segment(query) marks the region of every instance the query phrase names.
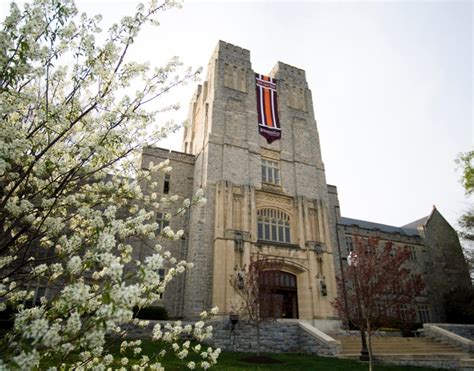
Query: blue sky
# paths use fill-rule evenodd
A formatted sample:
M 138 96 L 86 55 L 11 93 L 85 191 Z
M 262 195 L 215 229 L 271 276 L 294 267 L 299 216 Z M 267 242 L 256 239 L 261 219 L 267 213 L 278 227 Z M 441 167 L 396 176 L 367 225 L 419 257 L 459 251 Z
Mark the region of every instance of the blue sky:
M 472 149 L 474 141 L 473 120 L 472 58 L 473 46 L 473 7 L 470 1 L 337 2 L 229 1 L 185 1 L 182 9 L 171 11 L 164 15 L 159 28 L 146 28 L 132 51 L 132 58 L 158 65 L 173 55 L 179 55 L 185 64 L 205 67 L 219 38 L 250 50 L 253 70 L 267 74 L 278 60 L 305 69 L 312 93 L 328 183 L 338 186 L 342 212 L 345 216 L 399 226 L 429 214 L 434 203 L 453 225 L 468 206 L 454 161 L 458 153 Z M 77 6 L 90 14 L 103 13 L 105 23 L 131 12 L 134 1 L 116 0 L 80 0 Z M 181 102 L 183 108 L 175 116 L 176 121 L 185 121 L 194 84 L 176 92 L 172 99 Z M 180 149 L 181 133 L 167 140 L 162 146 Z

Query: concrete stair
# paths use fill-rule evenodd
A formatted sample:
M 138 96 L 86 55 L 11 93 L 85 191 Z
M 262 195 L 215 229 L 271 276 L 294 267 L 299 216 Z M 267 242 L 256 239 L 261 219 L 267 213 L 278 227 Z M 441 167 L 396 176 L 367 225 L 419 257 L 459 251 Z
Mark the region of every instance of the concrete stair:
M 408 338 L 391 336 L 372 336 L 372 342 L 373 356 L 375 360 L 393 363 L 400 363 L 409 362 L 414 364 L 418 363 L 427 365 L 431 363 L 449 367 L 448 363 L 454 365 L 457 363 L 461 368 L 471 368 L 474 360 L 469 354 L 450 345 L 441 343 L 429 338 L 421 337 Z M 340 358 L 359 359 L 361 347 L 361 341 L 360 336 L 346 336 L 331 334 L 333 338 L 341 342 L 341 351 L 339 355 Z

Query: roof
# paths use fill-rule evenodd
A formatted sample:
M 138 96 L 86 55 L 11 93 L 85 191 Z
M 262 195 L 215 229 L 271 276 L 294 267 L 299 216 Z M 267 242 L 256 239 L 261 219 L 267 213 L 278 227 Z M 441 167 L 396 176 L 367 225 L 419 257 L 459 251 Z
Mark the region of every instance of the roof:
M 416 228 L 411 228 L 407 226 L 399 227 L 393 226 L 377 223 L 361 220 L 350 218 L 345 217 L 341 217 L 340 224 L 348 226 L 351 226 L 355 225 L 361 228 L 375 230 L 375 229 L 379 230 L 383 232 L 392 233 L 398 233 L 402 235 L 413 236 L 418 235 Z
M 426 223 L 431 215 L 429 215 L 414 221 L 401 227 L 401 228 L 406 229 L 416 229 L 418 226 L 423 225 Z

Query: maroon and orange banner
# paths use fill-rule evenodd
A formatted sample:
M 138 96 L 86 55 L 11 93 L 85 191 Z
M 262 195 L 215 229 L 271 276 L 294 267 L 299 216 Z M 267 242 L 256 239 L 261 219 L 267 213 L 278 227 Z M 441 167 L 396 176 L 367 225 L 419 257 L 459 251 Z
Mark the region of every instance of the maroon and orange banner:
M 256 80 L 256 93 L 257 105 L 258 121 L 259 133 L 266 138 L 268 143 L 272 143 L 274 140 L 281 139 L 281 131 L 278 114 L 277 93 L 277 89 L 276 80 L 270 77 L 259 74 L 255 74 Z

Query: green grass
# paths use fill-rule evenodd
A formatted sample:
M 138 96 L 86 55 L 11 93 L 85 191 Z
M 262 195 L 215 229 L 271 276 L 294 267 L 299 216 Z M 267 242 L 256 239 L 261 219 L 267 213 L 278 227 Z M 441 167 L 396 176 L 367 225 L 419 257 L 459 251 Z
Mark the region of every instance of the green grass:
M 287 371 L 294 370 L 319 370 L 342 371 L 347 371 L 368 370 L 368 364 L 361 363 L 356 361 L 341 359 L 330 357 L 321 357 L 299 354 L 265 354 L 271 357 L 284 362 L 285 363 L 279 364 L 262 365 L 250 364 L 241 360 L 249 354 L 229 352 L 223 352 L 219 358 L 218 364 L 212 368 L 215 370 L 227 370 L 231 371 L 244 370 L 283 370 Z M 413 370 L 421 371 L 424 370 L 429 370 L 433 371 L 433 369 L 404 366 L 377 365 L 373 369 L 377 371 L 390 371 Z
M 302 354 L 288 353 L 265 353 L 265 355 L 283 362 L 279 364 L 254 364 L 245 362 L 243 359 L 254 354 L 250 353 L 226 352 L 222 352 L 219 357 L 217 365 L 213 366 L 211 370 L 241 371 L 248 370 L 262 371 L 264 370 L 307 371 L 325 370 L 332 371 L 364 371 L 368 370 L 368 364 L 356 361 L 329 357 L 321 357 Z M 173 351 L 169 350 L 166 356 L 160 360 L 165 369 L 170 371 L 189 370 L 185 365 L 186 362 L 198 360 L 195 355 L 187 357 L 185 361 L 181 360 L 174 356 Z M 154 343 L 148 340 L 143 340 L 141 345 L 142 351 L 141 355 L 146 355 L 151 359 L 155 359 L 156 354 L 163 348 L 163 344 Z M 405 371 L 409 370 L 418 371 L 428 370 L 433 371 L 432 368 L 375 364 L 374 371 Z M 121 357 L 126 356 L 131 360 L 140 358 L 140 356 L 134 357 L 128 352 L 125 355 L 120 353 L 118 344 L 113 346 L 112 354 L 114 355 L 115 361 L 112 367 L 120 367 L 119 362 Z M 50 366 L 59 366 L 51 359 L 42 363 L 39 369 L 43 370 Z
M 330 357 L 321 357 L 301 354 L 289 353 L 264 353 L 268 356 L 283 362 L 285 362 L 280 364 L 253 364 L 245 362 L 244 358 L 251 355 L 250 353 L 226 352 L 222 352 L 219 357 L 217 365 L 213 366 L 210 370 L 223 370 L 234 371 L 253 370 L 257 371 L 264 370 L 282 370 L 289 371 L 306 370 L 351 371 L 364 371 L 368 370 L 368 364 L 350 360 L 341 359 Z M 178 359 L 170 352 L 162 359 L 162 363 L 166 370 L 188 370 L 185 366 L 183 361 Z M 420 371 L 427 370 L 434 371 L 430 368 L 386 365 L 376 364 L 374 368 L 375 371 L 403 371 L 407 370 Z M 143 339 L 141 346 L 144 354 L 152 358 L 155 353 L 160 349 L 158 344 Z M 187 361 L 194 360 L 188 357 Z

